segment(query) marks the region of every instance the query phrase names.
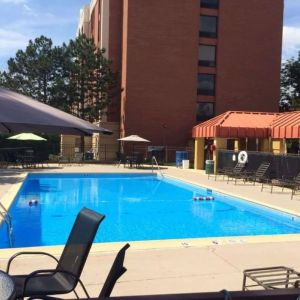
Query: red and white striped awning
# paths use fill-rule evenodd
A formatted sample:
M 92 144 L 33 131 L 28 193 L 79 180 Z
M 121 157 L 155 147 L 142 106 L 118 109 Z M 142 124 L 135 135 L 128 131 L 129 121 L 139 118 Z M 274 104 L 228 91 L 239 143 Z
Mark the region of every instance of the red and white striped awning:
M 274 138 L 288 138 L 286 139 L 299 138 L 300 140 L 300 111 L 297 111 L 293 112 L 283 113 L 274 120 L 271 125 L 271 137 Z

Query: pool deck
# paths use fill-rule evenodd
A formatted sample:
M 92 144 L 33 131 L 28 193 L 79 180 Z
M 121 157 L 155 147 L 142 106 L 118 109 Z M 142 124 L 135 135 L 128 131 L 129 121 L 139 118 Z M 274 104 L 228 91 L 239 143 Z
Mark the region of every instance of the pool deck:
M 160 294 L 193 292 L 216 291 L 224 289 L 233 290 L 240 290 L 242 283 L 242 271 L 247 268 L 282 265 L 288 266 L 300 270 L 299 252 L 300 246 L 300 235 L 286 235 L 284 236 L 275 236 L 246 237 L 160 241 L 131 243 L 131 247 L 127 252 L 125 265 L 128 270 L 115 287 L 112 295 L 127 295 Z M 261 185 L 244 184 L 240 180 L 235 186 L 233 182 L 222 181 L 222 176 L 215 181 L 213 177 L 209 179 L 199 171 L 191 170 L 184 170 L 170 167 L 162 170 L 165 175 L 183 180 L 247 199 L 269 206 L 300 215 L 300 194 L 296 195 L 291 201 L 290 197 L 291 193 L 288 189 L 283 192 L 277 187 L 271 195 L 269 187 L 261 192 Z M 117 249 L 121 248 L 122 243 L 107 243 L 94 246 L 85 267 L 82 278 L 92 296 L 97 296 L 105 279 L 115 255 Z M 143 170 L 129 169 L 108 165 L 84 165 L 82 166 L 68 166 L 62 167 L 53 166 L 49 168 L 33 170 L 39 172 L 78 172 L 82 173 L 97 172 L 151 172 L 151 170 Z M 20 185 L 24 177 L 25 170 L 0 170 L 0 199 L 9 198 L 14 192 L 14 184 Z M 51 262 L 38 257 L 34 259 L 27 257 L 17 261 L 12 270 L 16 273 L 29 272 L 42 266 L 46 269 L 51 267 Z M 5 270 L 7 259 L 16 250 L 0 250 L 0 269 Z M 61 252 L 61 247 L 44 247 L 56 255 Z M 73 293 L 64 298 L 74 298 Z

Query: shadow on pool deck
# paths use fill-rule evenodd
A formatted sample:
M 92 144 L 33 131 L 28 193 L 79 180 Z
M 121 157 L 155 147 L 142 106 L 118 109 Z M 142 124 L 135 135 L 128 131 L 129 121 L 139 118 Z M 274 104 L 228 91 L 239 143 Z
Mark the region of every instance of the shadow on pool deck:
M 0 169 L 0 185 L 11 184 L 13 184 L 21 181 L 24 179 L 20 178 L 20 176 L 23 172 L 24 174 L 24 170 L 12 169 Z
M 10 168 L 0 169 L 0 197 L 4 195 L 14 184 L 22 182 L 24 180 L 22 175 L 25 173 L 30 172 L 40 172 L 63 169 L 60 167 L 45 167 L 47 168 L 28 169 L 14 168 Z

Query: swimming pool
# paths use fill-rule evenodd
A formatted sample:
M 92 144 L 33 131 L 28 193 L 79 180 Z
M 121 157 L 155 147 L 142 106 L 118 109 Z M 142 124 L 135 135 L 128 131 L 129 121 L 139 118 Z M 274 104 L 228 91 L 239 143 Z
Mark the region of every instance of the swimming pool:
M 134 241 L 212 237 L 262 235 L 300 233 L 300 219 L 294 216 L 196 186 L 158 176 L 154 174 L 29 174 L 10 209 L 10 213 L 13 217 L 14 247 L 54 245 L 64 244 L 77 214 L 82 207 L 87 207 L 107 215 L 96 237 L 96 242 Z M 9 244 L 6 225 L 2 224 L 0 231 L 0 248 L 8 248 Z M 213 196 L 215 200 L 194 201 L 193 197 Z M 37 205 L 29 205 L 29 201 L 33 202 L 37 200 Z

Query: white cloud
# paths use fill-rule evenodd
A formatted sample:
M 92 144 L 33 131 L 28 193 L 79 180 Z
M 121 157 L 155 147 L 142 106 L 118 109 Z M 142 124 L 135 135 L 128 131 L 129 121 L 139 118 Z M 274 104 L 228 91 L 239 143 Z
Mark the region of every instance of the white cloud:
M 297 57 L 300 50 L 300 27 L 290 26 L 284 26 L 283 31 L 283 46 L 282 57 L 283 61 L 284 61 L 292 57 Z
M 27 4 L 23 4 L 23 6 L 24 10 L 28 12 L 32 12 L 32 10 Z
M 30 6 L 25 3 L 22 5 L 22 6 L 26 14 L 27 15 L 31 17 L 38 17 L 38 15 Z
M 4 4 L 20 4 L 27 3 L 27 0 L 0 0 L 0 5 L 1 3 Z
M 29 37 L 28 37 L 23 34 L 12 31 L 1 29 L 0 30 L 0 56 L 5 56 L 9 55 L 14 56 L 17 49 L 24 49 L 28 43 Z
M 27 31 L 37 32 L 37 28 L 39 29 L 43 27 L 47 27 L 49 30 L 53 25 L 55 29 L 59 26 L 63 26 L 71 24 L 75 23 L 74 22 L 74 18 L 69 17 L 65 16 L 56 16 L 50 13 L 42 13 L 38 14 L 34 11 L 31 11 L 31 13 L 27 12 L 23 17 L 9 24 L 6 24 L 6 28 L 11 30 L 12 31 L 16 31 L 18 32 L 26 30 Z

